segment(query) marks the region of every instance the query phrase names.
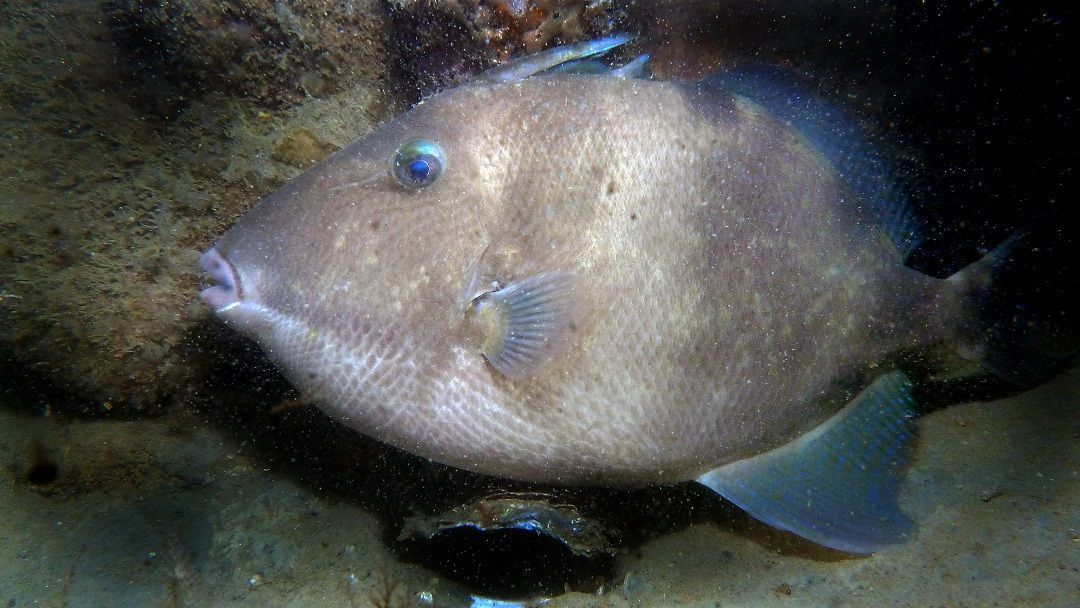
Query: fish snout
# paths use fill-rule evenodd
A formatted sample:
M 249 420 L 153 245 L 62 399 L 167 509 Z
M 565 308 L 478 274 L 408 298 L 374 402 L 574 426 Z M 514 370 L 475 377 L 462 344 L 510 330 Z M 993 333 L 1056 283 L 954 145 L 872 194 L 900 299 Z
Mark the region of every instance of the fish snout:
M 240 302 L 242 297 L 239 276 L 234 266 L 223 256 L 219 253 L 215 247 L 212 247 L 202 254 L 200 262 L 206 273 L 217 283 L 200 291 L 200 296 L 204 303 L 217 313 Z

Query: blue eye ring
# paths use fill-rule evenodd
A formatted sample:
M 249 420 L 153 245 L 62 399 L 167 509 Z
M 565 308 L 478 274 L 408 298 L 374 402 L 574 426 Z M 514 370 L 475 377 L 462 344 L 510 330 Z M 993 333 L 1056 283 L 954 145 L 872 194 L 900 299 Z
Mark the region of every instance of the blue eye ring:
M 412 139 L 399 146 L 391 161 L 391 171 L 396 181 L 408 189 L 417 191 L 430 186 L 438 180 L 446 166 L 445 154 L 442 149 L 435 141 L 426 139 Z

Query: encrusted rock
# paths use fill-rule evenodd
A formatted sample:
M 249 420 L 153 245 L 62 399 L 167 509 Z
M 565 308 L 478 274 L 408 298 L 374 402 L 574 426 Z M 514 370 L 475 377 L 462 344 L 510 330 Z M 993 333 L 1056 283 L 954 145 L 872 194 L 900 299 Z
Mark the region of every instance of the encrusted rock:
M 299 169 L 307 168 L 325 157 L 337 148 L 331 144 L 319 140 L 308 130 L 304 128 L 299 128 L 285 134 L 279 142 L 273 153 L 273 158 Z
M 275 0 L 169 0 L 111 0 L 106 7 L 111 29 L 119 44 L 120 54 L 133 75 L 145 85 L 144 92 L 165 114 L 181 106 L 186 99 L 211 89 L 235 92 L 269 106 L 291 102 L 308 95 L 319 96 L 341 90 L 358 81 L 382 82 L 385 78 L 387 17 L 378 0 Z
M 627 28 L 633 3 L 610 0 L 391 0 L 394 31 L 394 54 L 405 86 L 412 86 L 413 97 L 422 97 L 462 82 L 477 72 L 505 61 L 517 53 L 538 51 L 553 43 L 568 43 L 601 36 Z

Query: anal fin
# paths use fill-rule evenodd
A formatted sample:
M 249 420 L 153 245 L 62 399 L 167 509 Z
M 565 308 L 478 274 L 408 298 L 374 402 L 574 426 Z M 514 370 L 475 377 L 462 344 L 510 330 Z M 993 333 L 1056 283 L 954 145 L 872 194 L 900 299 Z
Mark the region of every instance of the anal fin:
M 712 470 L 697 480 L 763 522 L 831 548 L 852 553 L 868 554 L 901 541 L 912 528 L 912 522 L 899 510 L 898 499 L 902 479 L 910 459 L 910 446 L 915 434 L 915 413 L 910 381 L 902 372 L 895 372 L 880 377 L 840 412 L 804 436 L 771 451 Z

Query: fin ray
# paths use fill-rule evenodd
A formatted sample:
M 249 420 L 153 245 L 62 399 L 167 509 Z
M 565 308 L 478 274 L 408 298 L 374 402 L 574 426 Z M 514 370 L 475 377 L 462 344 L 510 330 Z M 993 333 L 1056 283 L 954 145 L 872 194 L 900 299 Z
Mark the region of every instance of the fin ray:
M 560 353 L 568 340 L 576 306 L 572 275 L 568 273 L 548 273 L 514 282 L 499 290 L 481 295 L 470 306 L 470 315 L 480 323 L 482 338 L 480 351 L 491 366 L 508 378 L 521 379 L 533 375 Z
M 621 66 L 610 70 L 610 75 L 616 77 L 625 78 L 648 79 L 650 74 L 648 66 L 648 62 L 651 57 L 647 54 L 643 54 Z

